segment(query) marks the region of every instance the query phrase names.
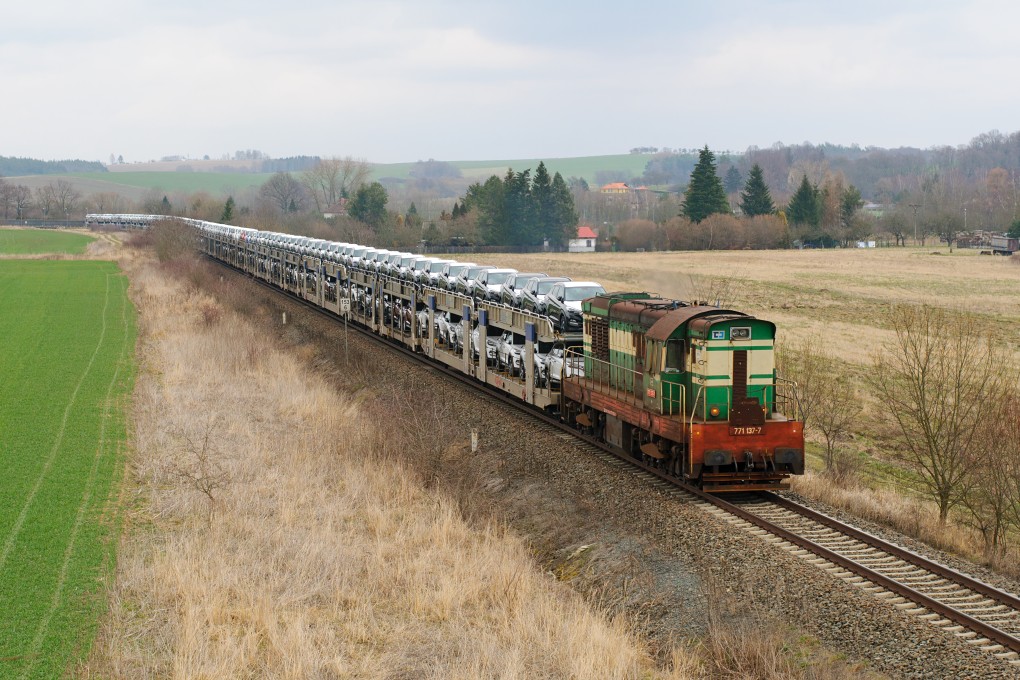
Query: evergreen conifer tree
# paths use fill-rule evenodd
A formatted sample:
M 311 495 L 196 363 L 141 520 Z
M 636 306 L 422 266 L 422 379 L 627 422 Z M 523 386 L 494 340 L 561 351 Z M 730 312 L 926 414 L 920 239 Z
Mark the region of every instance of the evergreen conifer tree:
M 818 227 L 820 223 L 819 196 L 818 188 L 810 184 L 805 174 L 799 187 L 792 197 L 786 211 L 786 215 L 790 224 L 808 225 L 812 227 Z
M 740 208 L 744 215 L 749 216 L 765 215 L 775 213 L 775 206 L 768 187 L 764 181 L 762 168 L 756 163 L 751 170 L 741 196 Z
M 548 236 L 550 243 L 554 245 L 562 245 L 575 236 L 579 218 L 575 206 L 573 195 L 570 190 L 567 183 L 559 172 L 556 172 L 551 183 L 552 209 L 553 215 Z
M 383 225 L 387 218 L 387 212 L 385 206 L 388 201 L 388 195 L 384 187 L 378 181 L 367 185 L 362 185 L 357 191 L 349 205 L 348 212 L 350 216 L 376 229 Z
M 233 197 L 229 196 L 224 206 L 220 220 L 223 223 L 229 223 L 233 216 L 235 204 Z
M 534 222 L 536 242 L 549 237 L 553 229 L 554 209 L 551 179 L 543 162 L 540 161 L 531 184 L 531 194 L 534 207 Z
M 735 165 L 731 165 L 728 170 L 725 177 L 724 184 L 727 194 L 731 194 L 739 191 L 743 183 L 743 179 L 740 172 Z
M 718 213 L 729 213 L 730 209 L 725 190 L 721 181 L 716 172 L 715 157 L 706 145 L 699 153 L 699 160 L 693 171 L 686 191 L 681 213 L 694 222 L 700 222 L 710 215 Z
M 531 190 L 530 169 L 514 173 L 511 168 L 508 172 L 504 181 L 507 219 L 510 239 L 508 243 L 518 245 L 531 244 L 537 241 L 535 218 L 536 211 Z

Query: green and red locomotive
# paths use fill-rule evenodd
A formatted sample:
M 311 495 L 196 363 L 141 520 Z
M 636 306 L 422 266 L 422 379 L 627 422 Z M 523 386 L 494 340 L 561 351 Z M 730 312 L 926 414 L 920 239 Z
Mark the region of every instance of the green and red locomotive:
M 788 488 L 788 475 L 804 473 L 804 428 L 793 384 L 778 377 L 774 360 L 775 324 L 745 314 L 706 305 L 693 305 L 644 293 L 608 293 L 588 299 L 583 304 L 583 348 L 574 349 L 573 363 L 584 369 L 564 378 L 562 393 L 564 417 L 608 443 L 707 490 L 713 492 Z

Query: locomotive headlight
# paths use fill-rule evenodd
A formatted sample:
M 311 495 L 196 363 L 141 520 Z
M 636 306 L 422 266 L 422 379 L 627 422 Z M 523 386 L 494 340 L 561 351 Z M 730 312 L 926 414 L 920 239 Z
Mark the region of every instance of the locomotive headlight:
M 718 406 L 712 406 L 709 411 L 711 416 L 714 417 L 718 417 L 720 413 L 720 410 Z

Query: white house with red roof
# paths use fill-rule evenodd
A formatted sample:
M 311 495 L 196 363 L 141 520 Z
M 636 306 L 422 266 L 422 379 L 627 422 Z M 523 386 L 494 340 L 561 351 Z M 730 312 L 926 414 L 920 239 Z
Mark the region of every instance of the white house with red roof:
M 578 228 L 576 238 L 570 239 L 568 243 L 568 252 L 595 252 L 595 245 L 597 236 L 590 226 L 583 225 Z

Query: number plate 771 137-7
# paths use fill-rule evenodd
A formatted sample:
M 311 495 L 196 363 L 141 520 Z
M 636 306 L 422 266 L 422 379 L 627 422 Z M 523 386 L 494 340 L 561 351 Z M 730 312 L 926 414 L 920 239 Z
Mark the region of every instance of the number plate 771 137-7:
M 763 431 L 763 426 L 742 426 L 740 427 L 729 427 L 729 433 L 731 436 L 752 435 L 760 435 Z

